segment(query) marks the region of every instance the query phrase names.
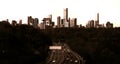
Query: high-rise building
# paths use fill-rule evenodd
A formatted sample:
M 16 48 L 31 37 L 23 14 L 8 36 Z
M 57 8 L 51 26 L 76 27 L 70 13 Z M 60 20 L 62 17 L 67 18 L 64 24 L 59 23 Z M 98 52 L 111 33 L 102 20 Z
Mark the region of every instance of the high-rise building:
M 34 23 L 38 24 L 39 23 L 39 19 L 37 18 L 35 18 L 34 21 Z
M 12 26 L 16 26 L 17 25 L 17 21 L 16 20 L 12 20 Z
M 48 26 L 52 26 L 52 15 L 48 15 L 48 17 L 44 18 L 43 19 L 43 23 Z
M 28 25 L 30 25 L 34 27 L 35 28 L 39 27 L 38 26 L 39 20 L 38 18 L 32 18 L 32 16 L 28 16 Z
M 52 25 L 51 22 L 52 24 L 51 18 L 43 18 L 43 23 L 48 26 L 52 26 Z
M 70 23 L 71 19 L 70 18 L 68 19 L 69 25 L 68 25 L 70 28 Z
M 32 16 L 28 16 L 28 24 L 29 26 L 32 21 Z
M 86 27 L 89 28 L 94 28 L 94 20 L 90 20 L 89 22 L 88 20 L 88 23 Z
M 99 13 L 97 13 L 97 20 L 99 24 Z
M 68 8 L 65 8 L 64 11 L 64 15 L 63 13 L 64 17 L 63 19 L 65 20 L 63 21 L 64 27 L 69 27 L 68 15 Z
M 91 20 L 90 23 L 90 27 L 93 28 L 94 28 L 94 20 Z
M 54 22 L 52 22 L 52 15 L 48 15 L 48 17 L 43 18 L 42 22 L 43 20 L 44 29 L 49 29 L 53 28 L 54 24 Z
M 47 18 L 50 18 L 51 22 L 52 20 L 52 14 L 50 14 L 50 16 L 49 14 Z
M 55 24 L 54 22 L 50 23 L 52 24 L 52 28 Z
M 84 25 L 83 27 L 81 23 L 79 26 L 79 28 L 84 28 Z
M 109 20 L 106 24 L 106 28 L 113 28 L 113 23 L 110 23 Z
M 35 18 L 33 24 L 33 25 L 36 29 L 38 27 L 39 19 L 37 18 Z
M 40 24 L 40 29 L 45 29 L 45 26 L 43 22 L 41 23 Z
M 64 27 L 64 19 L 62 19 L 61 18 L 60 27 Z
M 6 19 L 7 22 L 10 22 L 8 21 L 10 20 Z
M 20 20 L 19 21 L 19 25 L 23 24 L 22 23 L 22 19 Z
M 64 27 L 69 27 L 69 23 L 67 19 L 66 21 L 64 18 Z
M 67 20 L 68 20 L 68 8 L 64 9 L 64 19 Z
M 60 23 L 61 25 L 60 21 L 61 23 L 61 17 L 59 15 L 57 18 L 57 27 L 60 28 Z
M 99 27 L 99 13 L 97 13 L 97 18 L 95 22 L 95 26 L 96 28 Z
M 76 27 L 77 25 L 77 18 L 72 18 L 70 21 L 70 27 Z

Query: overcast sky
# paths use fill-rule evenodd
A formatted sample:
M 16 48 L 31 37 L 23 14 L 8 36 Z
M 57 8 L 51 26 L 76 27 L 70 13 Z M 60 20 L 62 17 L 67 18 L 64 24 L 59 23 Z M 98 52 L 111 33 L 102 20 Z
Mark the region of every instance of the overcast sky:
M 39 19 L 41 23 L 42 18 L 43 18 L 49 15 L 50 14 L 54 15 L 53 16 L 53 21 L 57 22 L 56 21 L 57 16 L 61 16 L 63 19 L 63 10 L 64 8 L 68 8 L 69 17 L 71 18 L 75 18 L 75 16 L 78 20 L 78 24 L 82 24 L 84 25 L 86 24 L 88 20 L 93 20 L 91 19 L 95 20 L 96 18 L 96 14 L 99 13 L 100 15 L 100 21 L 101 25 L 103 22 L 104 24 L 108 21 L 112 22 L 113 24 L 114 22 L 114 26 L 120 26 L 120 0 L 0 0 L 0 20 L 8 19 L 13 20 L 11 19 L 16 20 L 23 19 L 23 23 L 27 23 L 27 16 L 31 16 L 39 18 Z

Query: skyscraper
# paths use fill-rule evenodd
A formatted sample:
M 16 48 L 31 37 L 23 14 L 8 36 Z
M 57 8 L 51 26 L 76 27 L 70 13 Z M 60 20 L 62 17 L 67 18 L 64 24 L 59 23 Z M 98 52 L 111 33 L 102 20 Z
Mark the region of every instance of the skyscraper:
M 64 19 L 62 19 L 61 18 L 60 27 L 64 27 Z
M 99 24 L 99 13 L 97 13 L 97 20 Z
M 43 22 L 41 23 L 40 24 L 40 29 L 45 29 L 45 26 Z
M 32 16 L 28 16 L 28 25 L 33 25 L 34 19 L 33 20 Z
M 69 27 L 68 15 L 68 8 L 67 8 L 65 9 L 64 10 L 64 15 L 63 13 L 64 17 L 63 19 L 65 20 L 63 21 L 64 27 Z
M 77 25 L 77 18 L 72 18 L 70 21 L 70 27 L 76 27 Z
M 64 9 L 64 19 L 67 20 L 68 20 L 68 8 Z
M 35 17 L 33 25 L 36 29 L 38 26 L 39 20 L 40 19 L 36 18 Z
M 86 26 L 88 28 L 94 28 L 94 20 L 89 20 Z
M 32 18 L 32 16 L 28 16 L 28 24 L 29 26 Z
M 22 23 L 22 19 L 19 20 L 19 25 L 23 24 Z
M 38 28 L 39 19 L 37 18 L 32 18 L 32 16 L 28 16 L 28 25 L 30 25 L 34 27 L 34 28 Z
M 99 13 L 97 13 L 97 18 L 95 22 L 95 26 L 96 28 L 99 27 Z
M 52 23 L 52 14 L 50 14 L 50 16 L 49 14 L 47 18 L 51 18 L 50 19 Z
M 94 28 L 94 20 L 90 20 L 90 27 L 93 28 Z
M 17 25 L 17 21 L 16 20 L 12 20 L 12 26 L 16 26 Z
M 110 23 L 109 20 L 106 24 L 106 28 L 113 28 L 113 23 Z
M 48 15 L 48 17 L 44 18 L 43 19 L 43 23 L 48 26 L 52 26 L 52 15 Z
M 52 29 L 54 25 L 54 22 L 52 22 L 52 15 L 48 15 L 47 17 L 43 18 L 42 22 L 43 20 L 44 29 Z
M 61 17 L 59 15 L 57 18 L 57 27 L 60 28 Z

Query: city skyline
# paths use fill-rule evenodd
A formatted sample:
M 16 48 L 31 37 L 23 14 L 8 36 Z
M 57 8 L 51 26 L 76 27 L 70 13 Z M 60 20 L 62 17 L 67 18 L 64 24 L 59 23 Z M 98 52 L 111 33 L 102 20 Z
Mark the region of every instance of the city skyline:
M 62 16 L 57 16 L 57 25 L 55 25 L 55 23 L 52 19 L 52 14 L 48 15 L 48 16 L 43 18 L 42 21 L 44 21 L 39 23 L 39 19 L 37 18 L 33 18 L 32 16 L 28 16 L 27 21 L 27 25 L 30 25 L 34 27 L 34 28 L 47 29 L 51 28 L 49 29 L 54 28 L 60 28 L 64 27 L 68 28 L 72 27 L 73 28 L 79 28 L 77 27 L 82 28 L 84 27 L 89 28 L 106 28 L 104 27 L 109 28 L 113 28 L 113 23 L 112 23 L 109 21 L 107 21 L 106 25 L 104 24 L 100 24 L 99 21 L 99 13 L 96 14 L 96 20 L 89 20 L 86 25 L 86 26 L 81 25 L 83 24 L 78 25 L 77 22 L 77 18 L 73 18 L 69 17 L 68 19 L 68 14 L 69 16 L 68 11 L 69 11 L 68 8 L 64 8 L 66 9 L 63 9 L 63 18 L 60 17 Z M 11 24 L 14 26 L 20 25 L 25 23 L 22 23 L 22 19 L 18 20 L 20 21 L 14 20 L 12 20 Z M 4 22 L 9 22 L 10 23 L 9 19 L 5 19 L 7 20 L 2 20 L 2 22 L 6 21 Z
M 101 24 L 105 23 L 104 24 L 108 21 L 112 22 L 114 24 L 114 28 L 116 26 L 120 26 L 120 12 L 119 14 L 120 9 L 119 5 L 120 1 L 118 0 L 104 0 L 106 1 L 100 0 L 75 0 L 77 1 L 72 0 L 68 1 L 69 0 L 55 0 L 51 1 L 47 0 L 42 1 L 36 0 L 28 0 L 30 1 L 26 0 L 25 1 L 21 0 L 9 0 L 11 1 L 7 0 L 1 0 L 0 6 L 1 10 L 0 15 L 0 20 L 4 20 L 6 19 L 13 20 L 17 20 L 17 21 L 21 19 L 23 20 L 23 23 L 27 23 L 27 16 L 32 16 L 40 19 L 38 20 L 41 22 L 42 22 L 41 20 L 45 17 L 49 15 L 50 14 L 52 14 L 53 18 L 52 20 L 56 23 L 57 23 L 57 16 L 61 16 L 63 19 L 63 10 L 64 8 L 68 8 L 69 10 L 68 15 L 69 13 L 68 18 L 77 18 L 78 23 L 76 24 L 81 24 L 85 26 L 88 21 L 91 20 L 96 20 L 96 13 L 99 13 L 100 15 L 100 22 Z

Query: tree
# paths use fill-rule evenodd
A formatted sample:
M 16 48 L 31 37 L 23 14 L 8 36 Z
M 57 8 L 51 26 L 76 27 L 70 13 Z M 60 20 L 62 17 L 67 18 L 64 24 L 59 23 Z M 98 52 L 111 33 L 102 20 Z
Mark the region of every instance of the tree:
M 0 30 L 0 64 L 33 64 L 40 63 L 44 61 L 44 63 L 47 56 L 48 50 L 48 46 L 51 45 L 51 39 L 46 35 L 39 29 L 36 29 L 31 26 L 24 25 L 11 27 L 4 27 L 6 26 L 3 22 L 2 28 L 1 28 L 0 27 L 1 32 Z M 5 30 L 1 30 L 1 29 L 4 29 Z M 1 27 L 1 23 L 0 25 Z M 10 26 L 9 24 L 8 26 Z

